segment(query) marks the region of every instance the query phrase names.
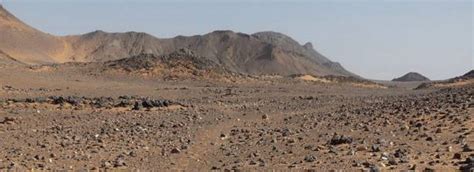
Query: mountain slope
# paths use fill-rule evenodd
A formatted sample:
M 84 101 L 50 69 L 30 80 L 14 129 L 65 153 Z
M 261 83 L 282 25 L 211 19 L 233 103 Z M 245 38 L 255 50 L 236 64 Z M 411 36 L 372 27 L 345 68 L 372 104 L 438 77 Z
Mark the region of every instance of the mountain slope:
M 0 66 L 13 65 L 17 65 L 22 64 L 22 63 L 13 58 L 7 54 L 1 51 L 0 52 Z
M 97 31 L 82 35 L 59 37 L 44 33 L 29 26 L 19 20 L 0 6 L 0 38 L 7 41 L 0 42 L 0 50 L 17 60 L 29 64 L 61 63 L 70 62 L 100 62 L 111 61 L 136 56 L 142 54 L 152 54 L 157 56 L 169 54 L 183 48 L 193 51 L 200 57 L 213 62 L 231 72 L 247 74 L 278 74 L 283 75 L 300 74 L 356 76 L 346 70 L 338 63 L 331 61 L 316 51 L 310 43 L 303 45 L 283 34 L 275 32 L 259 32 L 252 35 L 230 31 L 215 31 L 204 35 L 188 36 L 182 36 L 166 39 L 160 39 L 148 34 L 135 32 L 119 33 L 109 33 L 101 31 Z
M 416 89 L 423 89 L 436 87 L 440 88 L 447 87 L 456 87 L 461 86 L 470 85 L 474 86 L 474 70 L 470 70 L 470 71 L 461 76 L 455 77 L 450 79 L 439 81 L 429 82 L 420 84 Z
M 462 78 L 469 79 L 474 79 L 474 70 L 472 70 L 468 72 L 462 76 Z
M 285 75 L 306 73 L 304 74 L 327 75 L 353 75 L 337 63 L 331 61 L 318 53 L 311 47 L 310 48 L 299 45 L 297 42 L 286 36 L 281 40 L 288 42 L 283 44 L 282 43 L 269 41 L 259 36 L 259 34 L 250 35 L 242 33 L 236 33 L 232 31 L 215 31 L 207 34 L 187 37 L 181 36 L 169 39 L 159 39 L 145 33 L 128 32 L 126 33 L 108 33 L 101 31 L 98 31 L 80 36 L 70 37 L 72 43 L 72 47 L 78 52 L 73 59 L 77 61 L 107 61 L 120 59 L 138 55 L 143 53 L 148 54 L 162 55 L 171 53 L 182 48 L 186 48 L 194 52 L 200 56 L 207 58 L 212 61 L 231 71 L 239 73 L 256 74 L 280 74 Z M 275 33 L 268 36 L 269 39 L 273 36 L 277 37 L 284 34 Z
M 0 41 L 0 50 L 12 57 L 20 61 L 31 64 L 39 64 L 46 63 L 63 62 L 68 61 L 61 59 L 65 56 L 64 54 L 67 44 L 60 38 L 44 33 L 29 26 L 18 19 L 6 10 L 0 5 Z

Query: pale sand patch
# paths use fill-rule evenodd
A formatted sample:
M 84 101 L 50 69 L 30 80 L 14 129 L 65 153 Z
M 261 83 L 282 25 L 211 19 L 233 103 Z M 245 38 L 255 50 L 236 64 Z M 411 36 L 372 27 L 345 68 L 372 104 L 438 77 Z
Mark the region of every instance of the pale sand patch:
M 474 79 L 468 79 L 470 80 L 455 81 L 457 82 L 449 83 L 438 83 L 433 86 L 437 87 L 451 87 L 462 86 L 467 85 L 474 84 Z
M 388 87 L 382 85 L 376 84 L 359 83 L 353 83 L 350 85 L 357 87 L 367 88 L 378 89 L 387 89 Z
M 295 78 L 300 80 L 307 81 L 311 81 L 316 82 L 327 83 L 331 83 L 332 81 L 322 78 L 318 78 L 310 75 L 301 75 L 303 76 L 299 76 Z
M 29 69 L 34 72 L 49 72 L 54 70 L 56 68 L 49 66 L 37 66 L 33 67 L 30 67 Z

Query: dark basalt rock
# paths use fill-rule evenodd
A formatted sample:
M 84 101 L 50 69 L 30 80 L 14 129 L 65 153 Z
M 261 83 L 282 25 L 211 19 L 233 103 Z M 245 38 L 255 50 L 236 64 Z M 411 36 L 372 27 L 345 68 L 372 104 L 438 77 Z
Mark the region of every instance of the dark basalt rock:
M 334 145 L 347 144 L 351 144 L 353 141 L 352 137 L 348 136 L 340 135 L 335 134 L 337 135 L 334 135 L 332 139 L 329 142 L 330 145 Z
M 8 99 L 7 101 L 11 103 L 48 103 L 61 106 L 69 104 L 74 107 L 83 106 L 89 106 L 95 108 L 107 108 L 120 107 L 125 108 L 129 107 L 133 110 L 141 110 L 144 108 L 150 109 L 153 108 L 158 108 L 167 107 L 174 104 L 180 104 L 169 100 L 161 99 L 152 99 L 147 97 L 143 98 L 138 98 L 130 96 L 120 96 L 118 99 L 110 97 L 105 97 L 93 98 L 70 96 L 66 97 L 62 96 L 51 96 L 47 98 L 43 97 L 20 99 Z

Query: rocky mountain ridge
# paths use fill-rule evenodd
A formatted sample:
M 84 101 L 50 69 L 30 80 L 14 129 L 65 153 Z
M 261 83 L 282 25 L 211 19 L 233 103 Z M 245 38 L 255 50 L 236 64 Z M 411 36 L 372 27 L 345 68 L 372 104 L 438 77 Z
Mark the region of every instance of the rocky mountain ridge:
M 24 23 L 2 7 L 0 7 L 0 38 L 5 41 L 0 42 L 0 50 L 10 57 L 27 64 L 45 64 L 75 62 L 104 62 L 127 58 L 143 54 L 166 55 L 183 48 L 189 49 L 201 57 L 211 61 L 230 71 L 237 73 L 258 75 L 263 74 L 276 74 L 285 75 L 298 74 L 329 75 L 356 76 L 350 72 L 344 69 L 339 63 L 333 62 L 316 51 L 310 43 L 302 45 L 290 37 L 276 32 L 260 32 L 253 34 L 238 33 L 231 31 L 215 31 L 204 35 L 188 36 L 178 36 L 173 38 L 163 39 L 157 38 L 149 34 L 140 32 L 110 33 L 102 31 L 97 31 L 82 35 L 76 35 L 59 37 L 42 32 Z

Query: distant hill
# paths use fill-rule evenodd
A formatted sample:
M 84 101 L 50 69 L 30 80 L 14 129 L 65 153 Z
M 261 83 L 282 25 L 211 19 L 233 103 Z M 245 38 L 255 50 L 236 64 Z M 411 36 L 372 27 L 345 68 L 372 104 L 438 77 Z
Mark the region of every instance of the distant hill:
M 414 72 L 409 72 L 411 73 L 408 73 L 398 78 L 393 79 L 392 81 L 403 82 L 421 81 L 431 81 L 428 78 L 418 73 Z
M 468 85 L 474 85 L 474 70 L 472 70 L 461 76 L 456 77 L 442 81 L 440 81 L 425 83 L 420 84 L 416 89 L 423 89 L 437 87 L 450 87 Z
M 325 75 L 356 76 L 342 67 L 339 63 L 330 60 L 316 51 L 310 42 L 302 45 L 288 36 L 275 32 L 261 32 L 253 34 L 247 34 L 230 31 L 215 31 L 204 35 L 188 36 L 179 36 L 168 39 L 160 39 L 148 34 L 136 32 L 118 33 L 109 33 L 101 31 L 97 31 L 82 35 L 76 35 L 60 37 L 44 33 L 24 23 L 0 6 L 0 50 L 13 59 L 28 64 L 44 64 L 74 62 L 103 62 L 117 60 L 145 54 L 160 56 L 172 53 L 184 48 L 191 50 L 198 56 L 212 62 L 229 71 L 245 74 L 278 74 L 283 75 L 300 74 Z

